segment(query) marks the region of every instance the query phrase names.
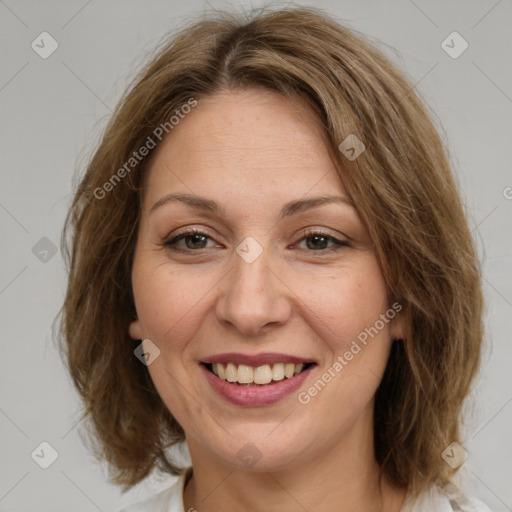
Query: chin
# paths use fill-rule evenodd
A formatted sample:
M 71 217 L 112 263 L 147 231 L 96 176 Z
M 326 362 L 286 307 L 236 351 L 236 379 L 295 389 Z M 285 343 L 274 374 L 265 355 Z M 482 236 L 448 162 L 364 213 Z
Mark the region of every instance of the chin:
M 227 439 L 225 444 L 217 443 L 212 443 L 212 455 L 237 470 L 244 469 L 250 471 L 275 471 L 284 470 L 296 465 L 296 460 L 299 454 L 303 454 L 307 444 L 304 439 L 298 439 L 292 438 L 288 435 L 284 436 L 276 435 L 273 439 L 270 433 L 275 426 L 270 429 L 266 427 L 263 432 L 257 433 L 253 427 L 251 436 L 247 435 L 235 435 Z

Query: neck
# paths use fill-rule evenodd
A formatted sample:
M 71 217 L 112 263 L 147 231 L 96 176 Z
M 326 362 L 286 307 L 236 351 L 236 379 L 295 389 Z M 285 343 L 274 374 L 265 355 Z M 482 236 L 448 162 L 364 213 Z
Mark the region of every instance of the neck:
M 367 418 L 360 417 L 346 435 L 333 446 L 322 445 L 321 457 L 318 449 L 312 448 L 310 456 L 299 454 L 288 466 L 267 470 L 247 469 L 231 465 L 210 454 L 204 453 L 204 447 L 189 438 L 188 442 L 193 468 L 193 475 L 185 489 L 183 498 L 186 510 L 197 510 L 201 512 L 214 512 L 220 510 L 244 510 L 248 512 L 281 512 L 287 510 L 318 512 L 360 512 L 369 510 L 387 512 L 399 511 L 405 497 L 406 491 L 393 485 L 387 478 L 381 476 L 379 467 L 374 457 L 373 440 L 373 428 Z

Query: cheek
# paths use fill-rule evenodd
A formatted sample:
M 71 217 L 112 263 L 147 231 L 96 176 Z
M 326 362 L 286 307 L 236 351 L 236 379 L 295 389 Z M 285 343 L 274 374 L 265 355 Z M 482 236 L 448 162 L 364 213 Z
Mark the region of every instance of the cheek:
M 300 293 L 303 303 L 302 314 L 307 315 L 310 323 L 316 325 L 315 329 L 323 340 L 338 354 L 345 352 L 351 341 L 361 333 L 375 324 L 388 308 L 387 291 L 385 283 L 375 258 L 370 254 L 357 264 L 353 264 L 328 275 L 321 276 L 317 275 L 302 282 L 304 287 Z M 384 328 L 378 329 L 384 333 L 388 333 L 388 323 Z
M 334 403 L 340 405 L 332 413 L 332 425 L 338 425 L 348 418 L 355 418 L 374 396 L 387 363 L 391 344 L 390 323 L 395 313 L 389 309 L 385 282 L 376 263 L 365 267 L 365 272 L 354 272 L 349 276 L 336 282 L 336 286 L 330 286 L 331 291 L 317 308 L 317 317 L 325 320 L 325 324 L 323 341 L 329 346 L 331 359 L 327 361 L 317 377 L 321 382 L 313 383 L 313 387 L 306 391 L 320 411 Z M 321 300 L 317 295 L 316 300 Z
M 322 379 L 323 373 L 327 382 L 325 392 L 322 382 L 310 393 L 316 397 L 316 406 L 323 408 L 332 403 L 343 404 L 346 409 L 342 408 L 336 416 L 336 421 L 341 421 L 342 417 L 350 411 L 356 414 L 373 396 L 386 366 L 391 343 L 390 322 L 394 315 L 386 316 L 388 310 L 387 289 L 376 260 L 372 257 L 368 257 L 363 265 L 347 268 L 330 279 L 317 280 L 315 287 L 309 287 L 309 298 L 307 304 L 311 312 L 309 316 L 329 353 L 317 378 Z
M 201 423 L 203 416 L 207 414 L 200 403 L 195 400 L 190 400 L 190 394 L 195 395 L 189 373 L 195 363 L 189 353 L 190 342 L 196 335 L 205 318 L 206 310 L 209 306 L 208 295 L 218 280 L 207 272 L 176 271 L 166 264 L 145 262 L 139 266 L 134 266 L 132 277 L 138 317 L 141 323 L 143 336 L 152 340 L 160 350 L 160 357 L 152 364 L 148 366 L 149 373 L 159 395 L 177 420 L 188 431 L 192 429 L 190 418 Z
M 152 269 L 144 268 L 143 266 L 135 267 L 132 277 L 135 300 L 138 317 L 141 323 L 144 336 L 160 342 L 164 348 L 178 348 L 180 340 L 184 340 L 197 329 L 197 324 L 201 321 L 202 309 L 207 302 L 208 291 L 214 286 L 215 280 L 208 272 L 196 273 L 175 271 L 166 264 L 161 264 Z M 169 339 L 176 340 L 170 347 L 168 341 Z

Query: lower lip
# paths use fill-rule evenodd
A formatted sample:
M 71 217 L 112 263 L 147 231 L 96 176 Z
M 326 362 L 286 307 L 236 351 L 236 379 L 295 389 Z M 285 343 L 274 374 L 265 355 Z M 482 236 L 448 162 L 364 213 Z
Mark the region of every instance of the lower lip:
M 236 405 L 250 407 L 270 405 L 278 402 L 298 389 L 311 371 L 313 366 L 290 378 L 286 378 L 276 383 L 263 386 L 259 385 L 255 385 L 249 386 L 233 384 L 218 377 L 210 371 L 203 364 L 199 364 L 208 381 L 216 392 L 228 401 Z

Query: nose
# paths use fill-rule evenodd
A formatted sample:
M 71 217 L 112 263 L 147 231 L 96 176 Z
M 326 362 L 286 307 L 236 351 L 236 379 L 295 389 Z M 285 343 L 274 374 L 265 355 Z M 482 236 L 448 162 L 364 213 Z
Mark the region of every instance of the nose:
M 246 335 L 254 335 L 263 334 L 270 328 L 285 324 L 290 316 L 291 308 L 290 291 L 277 271 L 278 265 L 274 264 L 267 255 L 266 251 L 264 251 L 256 260 L 249 263 L 236 253 L 233 254 L 234 265 L 231 271 L 219 285 L 221 287 L 220 294 L 216 307 L 216 312 L 219 322 Z

